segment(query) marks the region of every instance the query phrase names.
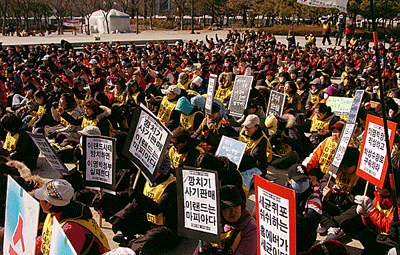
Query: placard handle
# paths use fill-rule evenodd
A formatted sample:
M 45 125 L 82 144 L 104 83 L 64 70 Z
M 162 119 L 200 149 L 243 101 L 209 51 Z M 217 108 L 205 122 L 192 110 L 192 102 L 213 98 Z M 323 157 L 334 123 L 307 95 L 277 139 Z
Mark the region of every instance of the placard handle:
M 369 181 L 367 181 L 366 184 L 364 192 L 364 196 L 367 195 L 368 185 L 369 187 Z
M 99 211 L 99 226 L 101 229 L 102 225 L 102 212 L 104 211 L 100 210 Z M 99 195 L 100 200 L 102 199 L 103 195 L 103 188 L 100 188 Z
M 332 176 L 331 172 L 328 180 L 327 184 L 328 188 L 329 186 Z M 324 195 L 321 200 L 322 201 L 324 201 L 325 197 Z
M 138 183 L 138 181 L 142 171 L 141 171 L 140 167 L 136 175 L 133 186 L 133 187 L 131 188 L 136 189 L 136 187 Z

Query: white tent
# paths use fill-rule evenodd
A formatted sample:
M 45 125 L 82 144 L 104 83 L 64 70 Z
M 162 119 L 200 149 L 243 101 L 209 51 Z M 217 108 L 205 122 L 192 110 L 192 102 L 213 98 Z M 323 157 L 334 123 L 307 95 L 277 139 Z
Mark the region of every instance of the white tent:
M 109 30 L 110 33 L 115 33 L 116 31 L 123 32 L 130 32 L 131 30 L 130 20 L 130 16 L 124 13 L 114 9 L 112 9 L 107 13 L 107 18 Z M 90 29 L 91 33 L 107 33 L 107 23 L 105 17 L 106 13 L 102 9 L 97 11 L 93 12 L 89 19 Z

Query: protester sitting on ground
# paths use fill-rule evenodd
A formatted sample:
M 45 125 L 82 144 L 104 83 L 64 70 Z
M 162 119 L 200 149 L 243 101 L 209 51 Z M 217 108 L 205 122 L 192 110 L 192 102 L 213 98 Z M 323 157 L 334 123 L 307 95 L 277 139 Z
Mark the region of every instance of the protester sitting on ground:
M 40 204 L 43 211 L 47 216 L 43 227 L 42 234 L 37 238 L 36 245 L 36 250 L 35 254 L 41 254 L 45 255 L 49 254 L 50 248 L 53 219 L 57 219 L 77 254 L 87 254 L 100 255 L 110 250 L 108 242 L 106 237 L 94 219 L 90 210 L 87 206 L 72 200 L 74 191 L 71 185 L 66 180 L 56 179 L 45 184 L 42 188 L 35 190 L 34 195 L 36 199 L 40 200 Z
M 177 127 L 179 126 L 180 120 L 180 112 L 176 110 L 175 109 L 178 100 L 181 96 L 181 89 L 176 85 L 170 85 L 165 91 L 165 95 L 162 100 L 161 102 L 155 100 L 151 103 L 153 104 L 160 103 L 157 115 L 157 118 L 166 125 L 167 128 L 172 131 L 173 130 Z
M 239 134 L 239 141 L 246 143 L 246 149 L 239 167 L 239 169 L 242 173 L 245 184 L 249 190 L 253 182 L 253 174 L 259 175 L 267 173 L 268 164 L 272 159 L 272 148 L 270 143 L 267 137 L 264 133 L 260 127 L 260 120 L 257 115 L 253 114 L 249 114 L 246 118 L 242 125 L 242 128 Z
M 260 105 L 258 101 L 255 99 L 249 99 L 246 109 L 244 112 L 243 117 L 236 121 L 235 118 L 229 118 L 229 122 L 232 126 L 237 127 L 241 126 L 242 124 L 245 120 L 248 115 L 253 114 L 257 115 L 259 117 L 260 121 L 259 127 L 260 127 L 265 134 L 267 134 L 267 130 L 265 127 L 265 121 L 266 117 L 263 109 Z
M 293 164 L 288 171 L 288 179 L 287 186 L 296 191 L 296 234 L 297 238 L 296 247 L 296 251 L 300 252 L 308 250 L 315 242 L 317 237 L 317 233 L 316 231 L 322 215 L 322 206 L 320 196 L 312 187 L 307 169 L 302 164 Z
M 257 255 L 257 227 L 250 213 L 246 207 L 245 201 L 241 197 L 239 191 L 235 185 L 226 185 L 219 188 L 220 190 L 221 222 L 221 239 L 222 245 L 215 244 L 213 243 L 203 242 L 203 252 L 199 252 L 199 247 L 197 247 L 193 255 L 204 254 L 236 254 Z
M 119 231 L 122 233 L 114 236 L 113 240 L 123 246 L 130 247 L 136 254 L 148 249 L 153 249 L 160 251 L 161 249 L 172 248 L 179 244 L 180 239 L 177 235 L 177 221 L 178 217 L 177 210 L 176 178 L 170 172 L 171 168 L 169 155 L 165 154 L 153 184 L 146 182 L 143 191 L 138 188 L 129 190 L 129 195 L 131 202 L 123 209 L 114 215 L 109 221 L 112 225 L 112 229 L 115 234 Z
M 199 145 L 207 152 L 215 153 L 217 149 L 221 139 L 223 135 L 230 137 L 238 137 L 238 132 L 234 128 L 230 126 L 228 121 L 222 118 L 220 114 L 220 107 L 217 103 L 213 102 L 211 115 L 207 114 L 202 123 L 196 131 L 192 136 L 198 140 L 201 144 Z
M 374 197 L 372 200 L 369 196 L 361 195 L 355 197 L 355 202 L 357 205 L 356 212 L 361 215 L 364 223 L 368 228 L 359 233 L 359 240 L 364 247 L 363 254 L 370 255 L 386 255 L 392 247 L 398 247 L 399 235 L 399 226 L 398 221 L 394 222 L 393 216 L 394 208 L 390 184 L 389 171 L 386 176 L 383 188 L 375 187 Z M 395 177 L 396 183 L 394 183 L 395 187 L 399 187 L 400 176 L 395 171 Z M 397 191 L 397 197 L 400 195 Z M 400 201 L 398 197 L 396 201 Z
M 335 179 L 329 172 L 320 180 L 320 189 L 324 198 L 322 203 L 323 207 L 323 213 L 320 225 L 317 230 L 318 233 L 323 234 L 328 232 L 326 239 L 339 239 L 346 234 L 351 234 L 355 235 L 365 228 L 364 227 L 361 218 L 356 212 L 357 205 L 354 202 L 354 196 L 364 194 L 366 182 L 365 180 L 356 175 L 359 153 L 358 149 L 354 147 L 348 147 L 345 153 Z
M 180 112 L 181 112 L 180 119 L 180 126 L 185 128 L 186 129 L 190 132 L 192 132 L 196 131 L 202 122 L 204 118 L 204 114 L 202 109 L 197 106 L 193 106 L 190 102 L 186 97 L 182 96 L 182 97 L 178 99 L 175 109 L 176 110 Z
M 223 72 L 225 73 L 221 73 L 218 78 L 218 88 L 215 94 L 214 98 L 222 103 L 228 102 L 225 100 L 229 100 L 230 97 L 232 92 L 233 86 L 233 73 L 227 73 Z
M 73 95 L 67 93 L 63 93 L 60 98 L 58 105 L 53 103 L 53 107 L 51 108 L 51 112 L 53 117 L 55 121 L 60 122 L 58 125 L 48 129 L 45 128 L 45 133 L 47 133 L 50 138 L 55 138 L 57 143 L 62 143 L 64 139 L 68 138 L 77 139 L 80 137 L 77 131 L 80 130 L 80 126 L 71 124 L 61 116 L 65 111 L 73 118 L 77 120 L 83 118 L 83 112 L 76 102 Z
M 204 152 L 202 148 L 197 145 L 196 139 L 191 138 L 189 131 L 182 127 L 178 127 L 172 132 L 172 136 L 171 140 L 172 146 L 169 151 L 169 156 L 171 160 L 171 166 L 174 170 L 184 165 L 187 166 L 195 166 L 195 163 L 199 155 Z
M 330 131 L 332 131 L 332 136 L 325 138 L 303 162 L 302 164 L 305 166 L 310 173 L 311 180 L 313 185 L 318 185 L 318 181 L 328 172 L 328 168 L 331 163 L 342 131 L 344 126 L 344 122 L 339 121 L 330 127 Z
M 36 168 L 36 166 L 39 154 L 39 150 L 34 143 L 27 133 L 30 129 L 27 125 L 22 122 L 15 114 L 11 113 L 6 113 L 1 119 L 1 125 L 7 132 L 6 138 L 3 145 L 3 148 L 9 151 L 10 155 L 9 156 L 11 159 L 20 161 L 24 163 L 32 170 Z

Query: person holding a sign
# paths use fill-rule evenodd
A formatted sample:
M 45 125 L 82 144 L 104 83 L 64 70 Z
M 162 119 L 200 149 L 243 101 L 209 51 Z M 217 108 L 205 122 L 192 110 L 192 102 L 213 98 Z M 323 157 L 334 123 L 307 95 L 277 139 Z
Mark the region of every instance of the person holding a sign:
M 114 234 L 121 230 L 121 234 L 114 236 L 113 240 L 120 243 L 120 245 L 129 247 L 138 254 L 145 249 L 156 249 L 171 248 L 178 244 L 180 240 L 177 236 L 177 210 L 176 179 L 170 172 L 171 168 L 169 155 L 165 154 L 153 184 L 146 182 L 143 190 L 135 189 L 130 189 L 129 194 L 131 201 L 125 208 L 114 215 L 110 220 Z
M 56 179 L 45 184 L 42 188 L 35 190 L 34 195 L 40 202 L 41 208 L 47 215 L 42 231 L 42 235 L 37 238 L 36 247 L 36 255 L 42 254 L 45 255 L 49 254 L 51 239 L 53 216 L 57 219 L 69 240 L 78 254 L 87 254 L 100 255 L 110 250 L 108 242 L 106 237 L 92 217 L 92 213 L 88 207 L 80 203 L 75 202 L 72 198 L 74 193 L 72 186 L 66 180 Z
M 212 109 L 212 115 L 208 114 L 194 134 L 191 136 L 196 138 L 201 144 L 199 145 L 203 148 L 206 148 L 205 151 L 209 151 L 213 153 L 217 150 L 220 141 L 223 135 L 230 137 L 238 137 L 238 132 L 230 125 L 228 121 L 222 118 L 220 114 L 220 107 L 217 103 L 213 102 Z
M 366 182 L 365 180 L 356 175 L 356 171 L 359 155 L 358 149 L 353 147 L 348 147 L 345 153 L 335 179 L 331 174 L 332 173 L 325 174 L 320 183 L 320 188 L 324 197 L 323 204 L 323 215 L 317 233 L 324 233 L 328 231 L 327 239 L 337 239 L 341 237 L 346 233 L 356 234 L 364 228 L 360 217 L 357 215 L 356 210 L 357 205 L 354 202 L 354 197 L 357 195 L 363 194 L 365 188 Z
M 364 247 L 363 254 L 370 255 L 386 255 L 389 250 L 393 247 L 398 247 L 399 243 L 399 221 L 394 222 L 393 217 L 394 213 L 393 212 L 394 206 L 391 194 L 391 190 L 389 180 L 389 174 L 387 174 L 383 188 L 376 187 L 373 200 L 369 197 L 364 195 L 355 197 L 355 202 L 357 205 L 356 212 L 361 215 L 364 223 L 368 228 L 359 233 L 359 240 Z M 395 186 L 400 188 L 400 176 L 396 173 L 395 178 L 396 181 Z M 398 196 L 397 201 L 400 201 Z
M 296 191 L 296 209 L 297 219 L 296 223 L 297 241 L 296 248 L 297 252 L 307 251 L 315 243 L 317 235 L 316 231 L 322 215 L 322 206 L 319 194 L 312 188 L 309 175 L 307 170 L 302 164 L 293 164 L 288 171 L 288 179 L 287 186 Z
M 257 228 L 256 224 L 252 218 L 250 213 L 246 208 L 245 201 L 240 197 L 239 190 L 233 185 L 227 185 L 220 188 L 220 203 L 222 214 L 221 220 L 222 222 L 222 228 L 221 239 L 222 245 L 215 244 L 213 243 L 203 242 L 204 252 L 200 254 L 198 246 L 193 255 L 205 254 L 236 254 L 257 255 Z
M 268 164 L 272 159 L 272 148 L 269 140 L 260 127 L 260 120 L 258 116 L 254 114 L 249 114 L 246 118 L 242 125 L 242 129 L 239 134 L 239 141 L 243 142 L 247 144 L 246 150 L 239 167 L 239 171 L 245 171 L 249 170 L 253 168 L 258 168 L 261 172 L 265 174 L 267 172 Z
M 35 144 L 29 136 L 27 132 L 29 128 L 28 126 L 23 124 L 23 123 L 15 114 L 11 113 L 6 113 L 1 119 L 1 123 L 3 127 L 7 133 L 3 148 L 7 150 L 10 154 L 9 156 L 11 159 L 20 161 L 27 165 L 31 170 L 36 168 L 37 161 L 39 154 L 39 150 Z

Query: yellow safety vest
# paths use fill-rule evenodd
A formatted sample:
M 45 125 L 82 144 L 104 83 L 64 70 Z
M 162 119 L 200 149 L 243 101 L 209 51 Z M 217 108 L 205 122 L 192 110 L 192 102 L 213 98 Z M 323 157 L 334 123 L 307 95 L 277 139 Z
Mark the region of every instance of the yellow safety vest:
M 354 173 L 350 174 L 344 174 L 343 171 L 339 171 L 337 174 L 337 179 L 336 177 L 335 182 L 341 189 L 341 190 L 348 194 L 356 184 L 360 177 L 357 175 L 355 170 Z
M 60 226 L 62 227 L 68 222 L 73 222 L 78 224 L 84 227 L 89 231 L 90 231 L 92 235 L 98 239 L 106 249 L 109 252 L 110 248 L 106 237 L 99 227 L 96 221 L 92 219 L 67 219 L 60 222 Z M 50 250 L 51 238 L 53 222 L 53 216 L 48 213 L 44 223 L 42 234 L 41 250 L 44 255 L 48 255 Z
M 118 92 L 114 92 L 114 97 L 118 103 L 119 105 L 123 103 L 124 97 L 124 93 L 118 94 Z
M 290 152 L 291 150 L 292 152 L 292 147 L 286 143 L 282 143 L 279 149 L 278 154 L 282 156 L 283 156 Z M 286 135 L 284 131 L 283 130 L 282 135 Z
M 325 23 L 327 24 L 323 24 L 323 29 L 324 31 L 328 31 L 329 29 L 329 23 Z
M 319 102 L 320 101 L 319 98 L 321 92 L 319 92 L 315 94 L 311 94 L 310 92 L 310 102 L 312 106 L 311 109 L 314 109 L 315 107 Z
M 40 105 L 37 112 L 36 113 L 34 117 L 30 120 L 28 124 L 32 127 L 35 123 L 43 114 L 45 110 L 46 104 L 42 105 Z
M 180 123 L 186 130 L 190 131 L 190 132 L 194 130 L 194 122 L 195 116 L 196 114 L 200 114 L 204 115 L 200 110 L 189 115 L 183 114 L 180 115 Z
M 158 110 L 157 118 L 163 122 L 168 122 L 170 119 L 172 113 L 175 108 L 177 101 L 176 100 L 172 102 L 168 101 L 167 97 L 165 96 L 162 101 L 160 105 L 159 112 Z
M 268 162 L 271 162 L 272 160 L 272 147 L 269 141 L 269 140 L 263 132 L 263 134 L 259 139 L 255 140 L 247 138 L 244 134 L 243 136 L 244 130 L 245 129 L 242 129 L 239 135 L 239 141 L 247 144 L 246 148 L 245 153 L 250 154 L 253 152 L 253 151 L 257 146 L 263 137 L 265 138 L 267 142 L 266 155 Z
M 191 90 L 187 90 L 187 94 L 190 96 L 200 96 L 200 93 L 196 92 L 198 91 Z
M 232 94 L 233 83 L 229 87 L 225 88 L 224 89 L 221 85 L 218 89 L 214 97 L 214 98 L 222 103 L 223 103 L 224 100 Z
M 165 182 L 161 183 L 154 187 L 150 187 L 149 183 L 146 181 L 143 192 L 143 194 L 151 199 L 155 202 L 157 202 L 160 198 L 164 192 L 168 185 L 176 181 L 176 179 L 171 173 L 169 177 Z M 148 213 L 147 214 L 147 220 L 152 223 L 156 225 L 164 225 L 164 218 L 163 213 L 157 214 L 159 215 L 155 215 Z
M 188 152 L 181 154 L 177 151 L 175 147 L 171 147 L 169 151 L 169 155 L 171 162 L 171 166 L 175 169 L 176 169 L 185 161 L 188 154 Z M 204 151 L 201 147 L 197 146 L 196 145 L 196 149 L 201 153 L 204 153 Z
M 331 119 L 325 120 L 318 120 L 316 116 L 315 116 L 312 118 L 310 132 L 318 132 L 320 130 L 329 130 L 329 126 L 330 122 Z
M 190 80 L 188 80 L 185 84 L 180 84 L 182 83 L 178 82 L 177 85 L 180 89 L 188 90 L 190 82 Z
M 88 126 L 97 126 L 98 122 L 96 118 L 91 120 L 90 120 L 85 117 L 84 116 L 81 126 L 82 129 Z
M 332 137 L 328 137 L 326 143 L 319 160 L 321 172 L 325 173 L 324 174 L 328 173 L 328 168 L 331 163 L 333 159 L 334 154 L 337 146 L 337 143 L 333 141 L 333 139 Z
M 79 99 L 75 96 L 77 95 L 74 95 L 74 98 L 77 103 L 77 105 L 81 107 L 82 109 L 83 107 L 83 101 L 85 100 L 81 99 Z
M 234 231 L 233 229 L 225 233 L 221 233 L 221 241 L 222 245 L 214 244 L 216 243 L 211 243 L 212 246 L 219 249 L 219 250 L 223 250 L 226 244 L 230 239 L 234 233 Z M 230 255 L 234 254 L 241 240 L 241 235 L 242 231 L 240 231 L 235 238 L 235 239 L 231 246 L 228 250 L 226 254 Z
M 13 152 L 16 148 L 17 143 L 19 138 L 19 133 L 17 133 L 13 135 L 12 136 L 10 132 L 7 132 L 6 138 L 4 144 L 3 143 L 3 148 L 9 151 L 9 152 Z

